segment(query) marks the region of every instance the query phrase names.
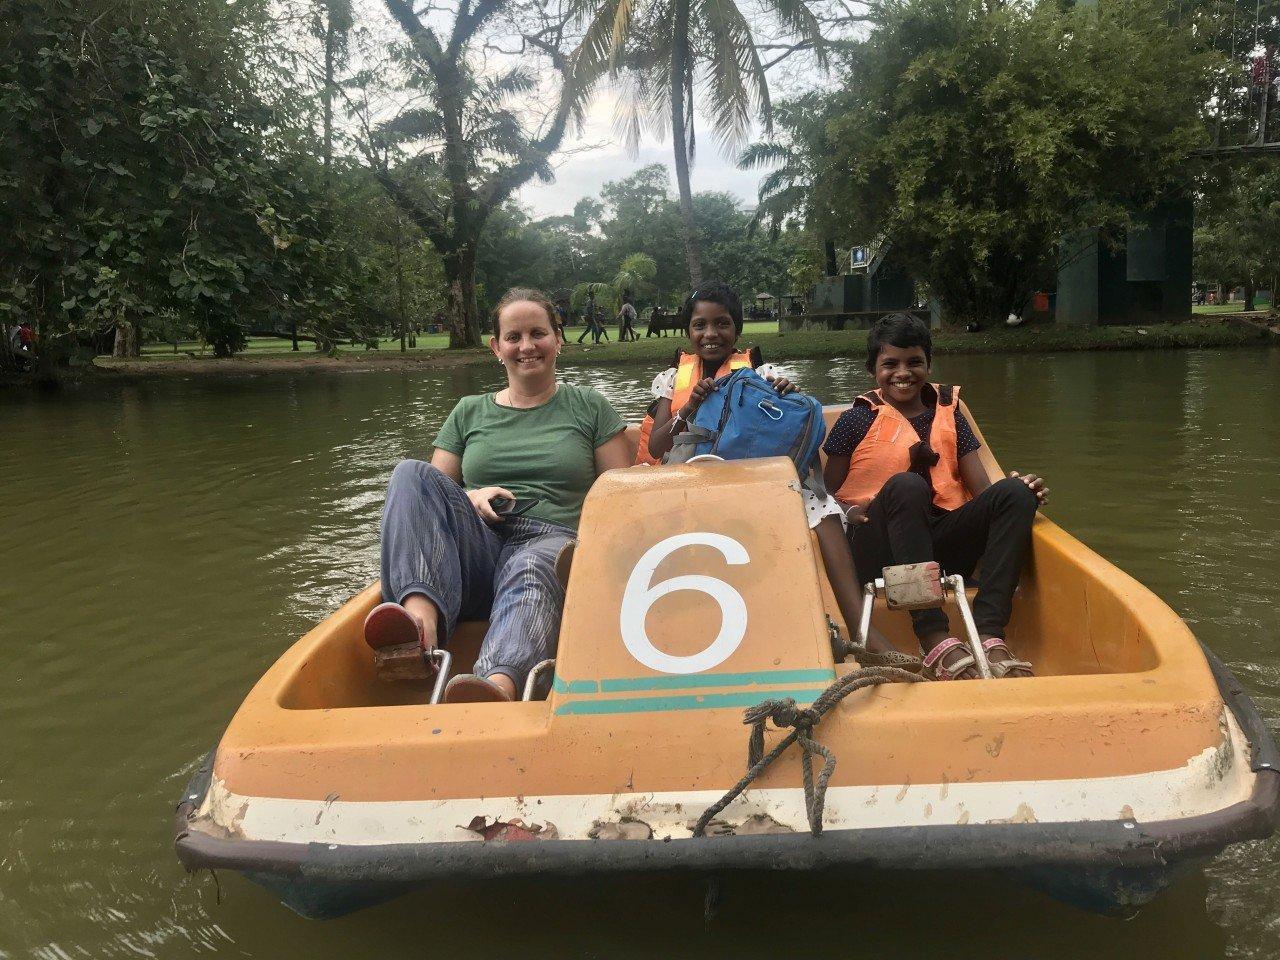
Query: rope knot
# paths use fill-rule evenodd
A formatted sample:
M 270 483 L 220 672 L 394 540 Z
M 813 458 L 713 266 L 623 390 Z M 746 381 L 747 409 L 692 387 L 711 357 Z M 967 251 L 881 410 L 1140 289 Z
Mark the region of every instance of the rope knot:
M 799 708 L 793 698 L 782 698 L 766 700 L 744 712 L 743 724 L 763 726 L 766 720 L 772 720 L 777 728 L 797 727 L 810 727 L 818 721 L 818 716 L 810 708 Z
M 802 748 L 801 768 L 807 815 L 812 836 L 821 835 L 825 793 L 836 764 L 834 752 L 812 738 L 812 731 L 824 714 L 832 709 L 845 697 L 859 689 L 890 682 L 920 683 L 922 677 L 894 667 L 863 667 L 835 680 L 809 707 L 800 708 L 792 698 L 769 699 L 744 711 L 743 722 L 752 727 L 749 742 L 747 772 L 735 786 L 702 813 L 692 831 L 695 837 L 704 837 L 707 825 L 736 798 L 776 759 L 797 740 Z M 779 728 L 793 728 L 765 757 L 763 750 L 764 731 L 769 719 Z M 814 757 L 822 758 L 823 766 L 815 780 L 812 767 Z
M 759 704 L 744 711 L 743 723 L 753 726 L 748 745 L 748 768 L 754 767 L 763 756 L 764 736 L 767 721 L 771 720 L 778 729 L 792 728 L 801 733 L 808 733 L 820 718 L 820 714 L 809 708 L 799 707 L 793 698 L 781 698 L 763 701 Z

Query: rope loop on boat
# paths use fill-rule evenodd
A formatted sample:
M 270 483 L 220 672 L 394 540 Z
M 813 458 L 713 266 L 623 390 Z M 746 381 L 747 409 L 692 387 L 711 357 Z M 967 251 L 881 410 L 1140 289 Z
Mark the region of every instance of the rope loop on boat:
M 836 680 L 807 708 L 798 707 L 793 698 L 768 699 L 744 711 L 743 723 L 752 727 L 748 745 L 748 770 L 739 782 L 701 815 L 693 830 L 693 837 L 703 837 L 708 824 L 747 788 L 765 769 L 794 743 L 799 742 L 802 749 L 801 763 L 807 817 L 811 833 L 815 838 L 821 834 L 826 789 L 836 765 L 835 752 L 812 738 L 813 731 L 824 715 L 846 697 L 857 690 L 886 683 L 915 683 L 925 680 L 920 675 L 897 667 L 867 666 L 851 672 Z M 764 731 L 770 719 L 778 729 L 792 729 L 768 754 L 764 754 Z M 814 757 L 821 757 L 823 764 L 815 782 L 813 774 Z

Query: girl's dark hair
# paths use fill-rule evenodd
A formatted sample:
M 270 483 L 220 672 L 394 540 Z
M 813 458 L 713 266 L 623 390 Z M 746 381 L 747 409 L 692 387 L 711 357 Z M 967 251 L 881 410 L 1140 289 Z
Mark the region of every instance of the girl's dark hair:
M 867 357 L 866 366 L 868 371 L 874 371 L 876 362 L 883 346 L 887 345 L 900 348 L 919 347 L 923 348 L 927 364 L 931 364 L 931 336 L 928 326 L 919 318 L 912 314 L 900 312 L 881 317 L 872 327 L 867 338 Z
M 724 307 L 733 320 L 737 334 L 741 334 L 743 330 L 743 309 L 740 297 L 728 284 L 717 281 L 702 284 L 691 292 L 680 308 L 679 316 L 683 330 L 688 334 L 695 305 L 701 301 L 715 303 Z
M 512 303 L 526 301 L 536 304 L 542 308 L 546 313 L 548 321 L 559 336 L 563 337 L 556 306 L 545 293 L 534 288 L 513 287 L 507 290 L 495 306 L 492 313 L 492 332 L 495 337 L 501 337 L 500 324 L 500 315 L 503 310 Z

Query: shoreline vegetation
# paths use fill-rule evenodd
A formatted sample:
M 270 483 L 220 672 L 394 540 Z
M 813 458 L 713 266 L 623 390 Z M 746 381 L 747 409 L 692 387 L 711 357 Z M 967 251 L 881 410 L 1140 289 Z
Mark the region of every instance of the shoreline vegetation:
M 1268 331 L 1264 315 L 1218 315 L 1183 323 L 1124 326 L 1076 327 L 1044 324 L 970 332 L 945 330 L 935 333 L 935 351 L 938 355 L 1067 352 L 1076 351 L 1264 346 L 1275 341 L 1275 329 Z M 96 358 L 92 366 L 80 366 L 70 371 L 69 379 L 124 380 L 171 377 L 244 376 L 306 372 L 356 372 L 410 369 L 450 369 L 493 362 L 488 349 L 417 349 L 402 353 L 396 341 L 391 341 L 378 351 L 348 346 L 334 357 L 309 350 L 253 351 L 231 358 L 198 357 L 191 352 L 150 354 L 136 359 Z M 861 357 L 865 349 L 866 330 L 808 330 L 779 333 L 772 323 L 747 324 L 743 340 L 758 345 L 772 362 L 819 358 Z M 650 338 L 629 343 L 575 344 L 572 328 L 561 362 L 567 364 L 653 364 L 667 360 L 684 341 L 683 337 Z

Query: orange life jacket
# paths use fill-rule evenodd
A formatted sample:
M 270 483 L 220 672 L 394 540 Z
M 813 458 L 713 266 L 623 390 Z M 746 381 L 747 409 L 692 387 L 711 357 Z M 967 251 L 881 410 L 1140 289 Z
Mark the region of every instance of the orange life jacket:
M 677 368 L 671 400 L 671 414 L 675 415 L 685 404 L 702 375 L 702 365 L 699 357 L 678 350 L 673 365 Z M 758 366 L 761 361 L 758 349 L 753 347 L 750 351 L 734 353 L 729 356 L 713 378 L 717 379 L 741 368 Z M 648 444 L 654 421 L 652 414 L 655 406 L 651 406 L 641 425 L 635 464 L 658 465 L 661 461 L 650 456 Z
M 835 496 L 839 501 L 867 505 L 893 475 L 910 470 L 910 450 L 920 439 L 914 426 L 875 390 L 861 395 L 854 401 L 876 409 L 876 416 L 866 435 L 852 453 L 847 476 Z M 929 445 L 939 456 L 938 463 L 930 469 L 930 481 L 934 492 L 933 503 L 941 508 L 952 511 L 972 498 L 959 472 L 955 417 L 958 406 L 959 386 L 931 384 L 938 400 L 929 438 Z

